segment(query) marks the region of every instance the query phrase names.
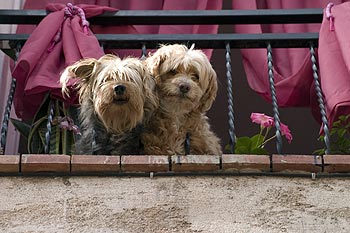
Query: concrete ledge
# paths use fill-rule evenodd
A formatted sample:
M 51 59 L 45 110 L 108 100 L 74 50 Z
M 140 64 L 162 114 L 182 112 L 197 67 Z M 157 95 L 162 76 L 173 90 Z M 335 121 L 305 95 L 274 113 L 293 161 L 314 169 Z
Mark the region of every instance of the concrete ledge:
M 325 176 L 340 173 L 344 176 L 350 175 L 350 155 L 326 155 L 322 156 L 306 155 L 272 155 L 270 160 L 270 155 L 257 155 L 225 154 L 221 156 L 211 155 L 188 155 L 184 156 L 148 155 L 124 155 L 120 156 L 94 155 L 71 155 L 24 154 L 22 155 L 0 155 L 0 175 L 31 175 L 51 173 L 66 175 L 74 175 L 107 174 L 114 175 L 133 174 L 137 173 L 141 175 L 152 172 L 171 175 L 175 173 L 182 174 L 233 174 L 246 174 L 286 175 L 307 175 L 311 173 L 315 173 L 324 174 Z
M 20 169 L 20 155 L 0 155 L 0 173 L 19 173 Z
M 66 155 L 57 155 L 37 154 L 24 154 L 22 155 L 21 164 L 21 172 L 24 173 L 37 173 L 41 172 L 58 173 L 70 173 L 70 156 Z
M 225 172 L 251 173 L 260 173 L 269 172 L 270 170 L 270 157 L 267 155 L 252 155 L 232 154 L 226 154 L 222 155 L 222 171 Z
M 350 155 L 325 155 L 323 156 L 324 160 L 324 172 L 331 173 L 350 173 Z
M 322 160 L 321 156 L 307 155 L 279 155 L 273 154 L 272 157 L 272 171 L 275 172 L 297 173 L 317 173 L 322 171 Z
M 175 155 L 171 157 L 171 171 L 174 172 L 218 172 L 220 169 L 220 156 L 210 155 L 187 155 L 185 156 Z
M 96 156 L 86 155 L 72 155 L 71 160 L 71 172 L 74 173 L 119 173 L 120 171 L 120 156 L 108 156 L 100 155 Z
M 129 155 L 127 156 L 121 156 L 121 171 L 124 172 L 129 173 L 150 172 L 168 172 L 169 170 L 169 157 L 167 156 L 149 155 Z

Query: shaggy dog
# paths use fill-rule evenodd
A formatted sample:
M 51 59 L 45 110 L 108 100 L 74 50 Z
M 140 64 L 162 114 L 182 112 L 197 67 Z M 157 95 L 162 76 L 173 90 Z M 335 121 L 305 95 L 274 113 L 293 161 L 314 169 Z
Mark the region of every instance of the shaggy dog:
M 140 154 L 140 134 L 142 130 L 143 122 L 148 119 L 152 111 L 157 105 L 157 101 L 153 93 L 154 83 L 144 65 L 139 59 L 129 57 L 122 60 L 118 57 L 110 54 L 107 54 L 97 60 L 92 58 L 83 59 L 70 66 L 67 67 L 61 76 L 60 81 L 62 85 L 62 91 L 68 96 L 68 85 L 71 79 L 76 82 L 79 96 L 79 101 L 81 106 L 79 116 L 81 124 L 81 137 L 77 144 L 77 154 L 102 154 L 107 155 Z
M 189 135 L 189 154 L 198 154 L 221 155 L 222 153 L 218 137 L 211 131 L 206 114 L 216 97 L 217 91 L 217 79 L 216 74 L 205 54 L 199 50 L 189 49 L 183 45 L 176 44 L 172 45 L 163 45 L 152 55 L 145 60 L 148 70 L 155 79 L 156 85 L 156 91 L 159 101 L 159 107 L 152 116 L 142 135 L 142 141 L 144 148 L 146 154 L 152 154 L 181 155 L 185 154 L 185 147 L 186 135 Z

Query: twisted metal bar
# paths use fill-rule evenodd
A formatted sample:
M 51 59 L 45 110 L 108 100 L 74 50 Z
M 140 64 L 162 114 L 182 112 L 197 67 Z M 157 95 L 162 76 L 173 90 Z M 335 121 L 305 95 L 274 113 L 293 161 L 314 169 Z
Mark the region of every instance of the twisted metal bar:
M 142 47 L 141 60 L 142 60 L 146 59 L 147 55 L 147 49 L 145 44 L 143 42 Z
M 274 76 L 273 71 L 273 61 L 271 44 L 269 43 L 268 42 L 267 49 L 267 56 L 268 70 L 269 80 L 271 95 L 273 109 L 274 119 L 276 130 L 276 146 L 277 152 L 278 154 L 282 154 L 282 140 L 280 123 L 278 105 L 276 93 L 275 88 Z
M 96 153 L 94 149 L 95 147 L 96 149 L 96 133 L 95 129 L 92 129 L 91 138 L 92 138 L 91 143 L 91 155 L 96 155 Z
M 330 137 L 329 132 L 328 119 L 326 113 L 326 109 L 324 103 L 323 95 L 320 84 L 319 80 L 317 64 L 315 53 L 313 44 L 310 47 L 311 60 L 312 62 L 313 78 L 314 76 L 315 89 L 318 99 L 321 116 L 323 125 L 324 137 L 324 141 L 326 149 L 325 150 L 325 154 L 329 154 L 330 152 Z
M 190 134 L 188 133 L 186 133 L 185 146 L 184 144 L 185 148 L 185 155 L 191 154 L 190 153 Z
M 9 93 L 7 102 L 6 107 L 4 113 L 2 125 L 1 130 L 0 149 L 0 154 L 5 154 L 6 145 L 8 129 L 8 124 L 10 117 L 13 100 L 16 87 L 16 83 L 17 81 L 16 79 L 12 77 Z M 21 45 L 19 43 L 16 48 L 15 59 L 15 65 L 16 63 L 21 49 Z
M 236 139 L 234 122 L 235 118 L 234 117 L 233 101 L 233 97 L 232 76 L 231 55 L 231 50 L 229 42 L 226 42 L 226 56 L 225 54 L 226 62 L 226 68 L 227 86 L 228 106 L 228 113 L 229 133 L 229 140 L 230 152 L 233 154 L 235 150 Z
M 49 106 L 49 110 L 47 122 L 47 126 L 46 124 L 47 129 L 45 135 L 45 144 L 44 148 L 45 154 L 49 154 L 50 152 L 50 139 L 51 135 L 52 123 L 54 112 L 54 104 L 52 100 L 51 99 Z

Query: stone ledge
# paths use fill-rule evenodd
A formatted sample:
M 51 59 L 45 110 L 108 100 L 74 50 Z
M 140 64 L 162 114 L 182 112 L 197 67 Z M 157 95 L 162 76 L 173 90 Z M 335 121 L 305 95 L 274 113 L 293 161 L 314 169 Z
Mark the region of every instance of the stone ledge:
M 0 173 L 19 173 L 20 169 L 20 155 L 0 155 Z
M 70 156 L 66 155 L 59 155 L 37 154 L 24 154 L 22 155 L 21 164 L 21 171 L 19 172 L 26 173 L 38 173 L 42 172 L 55 173 L 70 173 Z
M 270 156 L 266 155 L 254 155 L 232 154 L 223 154 L 222 157 L 222 172 L 228 172 L 249 173 L 262 173 L 269 172 L 270 170 Z
M 325 155 L 323 156 L 324 160 L 324 172 L 329 173 L 350 173 L 350 155 Z
M 0 174 L 4 176 L 7 174 L 17 175 L 24 174 L 61 174 L 65 175 L 116 174 L 125 175 L 136 173 L 142 174 L 144 173 L 157 172 L 170 175 L 175 173 L 182 174 L 228 174 L 246 174 L 259 173 L 269 175 L 308 174 L 313 173 L 317 173 L 326 175 L 331 174 L 343 173 L 343 175 L 350 175 L 350 155 L 327 155 L 323 156 L 324 160 L 322 162 L 322 156 L 306 155 L 272 155 L 270 160 L 270 156 L 266 155 L 255 155 L 225 154 L 221 156 L 203 155 L 172 156 L 154 155 L 131 155 L 115 156 L 71 155 L 25 154 L 21 155 L 0 155 Z
M 167 156 L 155 155 L 130 155 L 126 156 L 121 156 L 121 171 L 124 172 L 128 173 L 157 172 L 169 172 L 169 157 Z
M 174 172 L 196 172 L 194 173 L 201 172 L 219 172 L 220 168 L 220 156 L 210 155 L 190 155 L 182 156 L 178 155 L 175 155 L 171 156 L 171 171 Z
M 100 155 L 96 156 L 86 155 L 72 155 L 71 158 L 71 172 L 74 173 L 119 173 L 120 171 L 120 156 L 110 156 Z
M 272 157 L 272 171 L 274 172 L 289 173 L 318 173 L 322 171 L 322 157 L 320 156 L 308 155 L 281 155 L 273 154 Z

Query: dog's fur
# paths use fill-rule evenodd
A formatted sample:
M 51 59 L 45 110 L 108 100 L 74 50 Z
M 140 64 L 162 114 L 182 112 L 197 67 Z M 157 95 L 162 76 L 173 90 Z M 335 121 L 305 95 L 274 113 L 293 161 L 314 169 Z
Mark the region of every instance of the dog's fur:
M 174 45 L 163 45 L 152 55 L 146 59 L 146 65 L 148 70 L 155 79 L 156 85 L 156 93 L 159 99 L 159 107 L 152 116 L 142 135 L 142 141 L 146 154 L 154 154 L 181 155 L 185 154 L 185 141 L 187 132 L 190 136 L 190 154 L 201 154 L 218 155 L 222 154 L 219 138 L 214 134 L 210 128 L 206 114 L 216 97 L 217 91 L 217 79 L 216 74 L 205 54 L 199 50 L 189 49 L 184 45 L 176 44 Z
M 140 134 L 142 130 L 143 121 L 147 120 L 155 107 L 157 106 L 157 100 L 153 93 L 154 83 L 143 63 L 139 59 L 130 57 L 123 59 L 111 54 L 107 54 L 99 59 L 87 58 L 79 61 L 72 65 L 67 67 L 61 76 L 60 81 L 62 85 L 62 90 L 67 96 L 69 91 L 68 85 L 71 79 L 76 82 L 76 86 L 79 96 L 79 101 L 81 106 L 79 115 L 81 126 L 81 137 L 77 144 L 77 154 L 102 154 L 107 155 L 136 154 L 140 154 Z

